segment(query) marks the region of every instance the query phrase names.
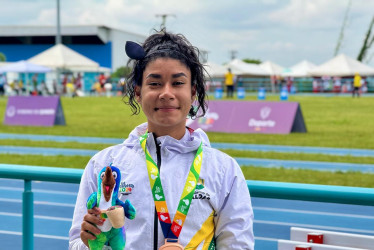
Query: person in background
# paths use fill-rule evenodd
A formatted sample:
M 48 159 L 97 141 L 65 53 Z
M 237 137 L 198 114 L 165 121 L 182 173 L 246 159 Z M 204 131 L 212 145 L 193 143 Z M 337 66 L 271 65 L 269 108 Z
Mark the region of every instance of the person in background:
M 230 68 L 228 68 L 228 72 L 225 75 L 225 84 L 227 93 L 227 97 L 229 98 L 233 98 L 234 88 L 234 77 L 233 73 L 232 73 Z
M 122 172 L 119 197 L 122 201 L 129 200 L 136 210 L 136 218 L 125 221 L 126 241 L 126 249 L 157 249 L 175 244 L 181 249 L 233 249 L 254 250 L 253 217 L 250 194 L 240 166 L 232 157 L 211 147 L 207 134 L 201 129 L 194 130 L 186 126 L 187 116 L 194 118 L 204 115 L 207 109 L 204 81 L 204 68 L 199 59 L 199 52 L 184 36 L 163 30 L 148 37 L 142 45 L 131 42 L 126 42 L 126 52 L 130 59 L 129 63 L 133 68 L 127 80 L 127 97 L 124 102 L 132 109 L 133 114 L 138 114 L 142 110 L 147 118 L 147 122 L 137 126 L 123 143 L 105 149 L 98 153 L 88 162 L 81 180 L 71 228 L 69 234 L 69 249 L 87 249 L 88 240 L 94 240 L 101 231 L 95 225 L 102 225 L 103 221 L 99 216 L 101 212 L 99 208 L 87 209 L 86 203 L 89 195 L 97 190 L 97 179 L 100 171 L 103 167 L 111 165 L 117 167 Z
M 32 77 L 33 94 L 34 95 L 38 95 L 38 74 L 34 74 Z
M 100 82 L 101 89 L 104 89 L 104 86 L 106 82 L 106 78 L 104 74 L 105 73 L 100 73 L 99 77 L 98 78 L 99 84 Z
M 361 96 L 360 95 L 361 81 L 361 76 L 356 71 L 353 81 L 353 86 L 352 97 L 354 97 L 356 92 L 357 97 Z
M 6 78 L 5 74 L 0 74 L 0 96 L 3 96 L 5 94 Z

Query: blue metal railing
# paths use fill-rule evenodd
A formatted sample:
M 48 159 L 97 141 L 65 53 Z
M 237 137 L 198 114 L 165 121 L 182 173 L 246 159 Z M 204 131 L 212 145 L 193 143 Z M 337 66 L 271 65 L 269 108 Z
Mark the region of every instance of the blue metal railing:
M 261 181 L 247 181 L 247 185 L 250 191 L 252 197 L 272 198 L 281 199 L 298 200 L 322 202 L 374 206 L 374 188 L 366 188 L 335 186 L 323 185 L 303 184 Z M 31 185 L 31 180 L 71 183 L 79 183 L 84 170 L 77 169 L 49 167 L 31 166 L 7 164 L 0 164 L 0 178 L 20 179 L 24 179 L 23 208 L 23 250 L 33 250 L 33 195 Z

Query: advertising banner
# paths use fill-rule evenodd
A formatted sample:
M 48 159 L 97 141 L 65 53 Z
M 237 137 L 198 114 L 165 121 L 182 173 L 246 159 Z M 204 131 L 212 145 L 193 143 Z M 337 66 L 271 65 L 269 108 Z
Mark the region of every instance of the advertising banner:
M 295 102 L 279 102 L 257 101 L 209 101 L 209 108 L 204 117 L 201 117 L 194 120 L 189 119 L 186 125 L 194 129 L 201 128 L 205 131 L 235 133 L 257 133 L 280 134 L 287 134 L 293 132 L 306 132 L 306 128 L 299 103 Z
M 37 126 L 46 126 L 61 125 L 65 125 L 65 120 L 63 111 L 59 96 L 50 96 L 46 97 L 40 96 L 9 96 L 5 113 L 4 124 L 9 125 Z

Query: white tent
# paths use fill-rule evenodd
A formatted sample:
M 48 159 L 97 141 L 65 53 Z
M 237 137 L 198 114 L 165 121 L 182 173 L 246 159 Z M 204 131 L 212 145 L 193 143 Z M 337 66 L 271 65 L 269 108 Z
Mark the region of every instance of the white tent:
M 341 54 L 308 72 L 313 76 L 352 76 L 358 73 L 362 76 L 374 75 L 374 68 L 373 68 L 343 54 Z
M 21 61 L 10 63 L 0 67 L 0 72 L 8 72 L 27 73 L 43 73 L 50 72 L 52 69 L 49 68 L 44 66 L 32 63 L 22 60 Z
M 234 59 L 225 65 L 226 68 L 231 68 L 231 69 L 235 75 L 234 71 L 235 72 L 236 71 L 241 72 L 237 75 L 244 75 L 263 76 L 269 76 L 270 74 L 263 69 L 257 64 L 246 63 L 238 59 Z
M 261 68 L 271 75 L 281 75 L 284 69 L 285 68 L 277 64 L 270 61 L 266 61 L 258 65 L 261 67 Z
M 49 67 L 53 68 L 68 69 L 74 71 L 99 71 L 99 64 L 92 60 L 82 55 L 62 44 L 58 44 L 36 55 L 28 60 L 29 62 Z
M 224 76 L 228 71 L 228 67 L 211 62 L 207 62 L 204 66 L 205 69 L 211 77 L 224 77 Z M 235 69 L 231 69 L 233 74 L 236 75 L 240 75 L 242 72 Z
M 309 71 L 310 71 L 317 67 L 316 65 L 306 60 L 304 60 L 300 62 L 289 68 L 284 70 L 282 74 L 282 76 L 299 77 L 308 77 L 310 76 Z

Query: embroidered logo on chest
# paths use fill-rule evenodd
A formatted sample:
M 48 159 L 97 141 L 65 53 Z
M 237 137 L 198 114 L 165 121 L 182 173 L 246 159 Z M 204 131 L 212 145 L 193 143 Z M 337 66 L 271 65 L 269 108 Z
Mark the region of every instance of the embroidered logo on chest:
M 204 179 L 199 178 L 194 194 L 193 199 L 205 199 L 210 200 L 210 194 L 208 192 L 204 192 L 203 189 L 205 188 L 204 183 Z
M 120 183 L 119 192 L 120 193 L 124 195 L 126 195 L 131 194 L 135 186 L 133 185 L 135 184 L 127 183 L 124 181 Z

